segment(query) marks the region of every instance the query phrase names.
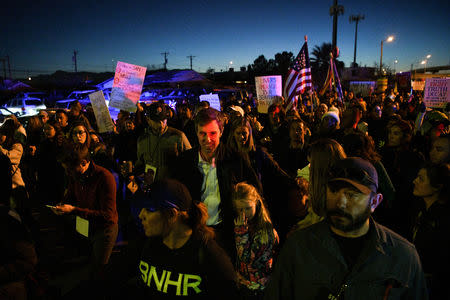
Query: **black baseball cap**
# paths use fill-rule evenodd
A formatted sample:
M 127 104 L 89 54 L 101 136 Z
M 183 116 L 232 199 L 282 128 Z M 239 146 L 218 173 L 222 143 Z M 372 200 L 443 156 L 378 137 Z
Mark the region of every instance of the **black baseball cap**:
M 378 188 L 378 177 L 377 172 L 373 165 L 368 161 L 364 159 L 357 157 L 350 157 L 338 161 L 331 167 L 330 172 L 329 182 L 343 181 L 350 183 L 360 191 L 365 194 L 369 194 L 372 192 L 376 193 Z
M 151 120 L 156 121 L 162 121 L 168 118 L 168 114 L 166 104 L 158 102 L 154 102 L 156 103 L 153 103 L 145 109 L 145 113 Z
M 164 180 L 155 181 L 151 186 L 149 195 L 143 199 L 142 208 L 145 208 L 152 212 L 160 210 L 166 208 L 174 208 L 180 211 L 189 211 L 192 205 L 192 198 L 189 191 L 185 185 L 178 181 L 174 179 L 162 179 Z

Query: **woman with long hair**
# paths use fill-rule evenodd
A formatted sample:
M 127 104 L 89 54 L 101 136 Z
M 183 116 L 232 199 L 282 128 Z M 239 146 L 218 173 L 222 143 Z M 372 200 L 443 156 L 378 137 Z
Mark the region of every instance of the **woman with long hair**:
M 78 147 L 85 146 L 89 149 L 90 148 L 91 140 L 90 133 L 82 122 L 78 122 L 72 126 L 69 132 L 69 142 L 73 147 L 77 146 Z
M 346 158 L 347 156 L 341 145 L 336 141 L 332 139 L 319 139 L 311 144 L 308 157 L 310 164 L 309 181 L 311 206 L 314 213 L 321 217 L 325 216 L 326 204 L 326 185 L 328 181 L 329 169 L 336 161 Z
M 140 259 L 138 267 L 139 276 L 137 294 L 143 296 L 159 298 L 169 298 L 177 296 L 187 296 L 191 299 L 229 299 L 234 296 L 235 288 L 235 276 L 233 267 L 229 258 L 223 249 L 218 246 L 214 239 L 213 229 L 205 225 L 208 218 L 206 206 L 202 203 L 193 200 L 186 186 L 178 181 L 170 179 L 154 182 L 151 189 L 150 196 L 144 199 L 143 208 L 139 216 L 147 238 Z
M 66 141 L 62 130 L 59 124 L 55 121 L 49 121 L 43 125 L 44 139 L 39 145 L 36 156 L 37 164 L 37 193 L 40 199 L 44 200 L 44 203 L 52 205 L 60 202 L 63 198 L 64 190 L 65 171 L 61 164 L 64 153 L 64 148 Z
M 263 196 L 267 204 L 272 216 L 273 222 L 277 228 L 282 211 L 286 208 L 280 202 L 274 201 L 279 198 L 284 199 L 288 196 L 286 192 L 291 187 L 295 185 L 294 181 L 278 164 L 271 155 L 267 152 L 265 148 L 255 144 L 253 139 L 252 128 L 249 121 L 244 117 L 239 117 L 234 119 L 231 124 L 229 137 L 227 141 L 228 147 L 235 151 L 240 153 L 250 164 L 262 185 L 263 189 Z M 256 187 L 261 191 L 260 187 Z
M 413 149 L 411 141 L 413 133 L 413 129 L 410 123 L 404 120 L 398 119 L 389 122 L 387 126 L 388 136 L 386 143 L 380 152 L 383 163 L 396 191 L 395 200 L 392 204 L 390 228 L 402 235 L 406 237 L 408 229 L 406 226 L 407 223 L 406 214 L 404 214 L 404 208 L 409 206 L 412 197 L 413 181 L 421 166 L 425 160 L 423 154 Z
M 235 238 L 237 254 L 236 267 L 238 273 L 238 277 L 242 292 L 246 295 L 245 299 L 260 299 L 272 270 L 273 258 L 274 253 L 279 241 L 277 233 L 273 227 L 269 215 L 262 198 L 255 187 L 244 182 L 236 184 L 232 194 L 232 200 L 236 215 L 234 222 L 235 226 Z
M 440 164 L 429 164 L 420 169 L 416 178 L 413 182 L 414 186 L 413 192 L 414 196 L 418 197 L 422 200 L 414 205 L 410 215 L 412 221 L 410 229 L 410 239 L 415 245 L 421 259 L 424 271 L 428 280 L 427 285 L 431 293 L 430 299 L 448 299 L 450 295 L 447 281 L 450 264 L 450 257 L 449 259 L 450 248 L 450 164 L 446 163 Z
M 375 219 L 380 223 L 387 226 L 390 219 L 390 210 L 392 207 L 395 200 L 395 189 L 389 176 L 381 160 L 381 156 L 376 152 L 374 140 L 371 136 L 359 132 L 355 132 L 344 136 L 342 140 L 342 145 L 344 148 L 347 155 L 351 157 L 360 157 L 367 160 L 372 163 L 376 170 L 378 175 L 378 190 L 383 196 L 383 200 L 374 213 Z

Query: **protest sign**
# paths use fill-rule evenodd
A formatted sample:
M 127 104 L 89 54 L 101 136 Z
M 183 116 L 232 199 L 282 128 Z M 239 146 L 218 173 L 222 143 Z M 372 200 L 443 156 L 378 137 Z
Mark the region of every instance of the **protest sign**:
M 92 106 L 98 127 L 99 133 L 110 132 L 114 130 L 114 125 L 111 118 L 104 96 L 103 92 L 102 90 L 89 94 L 89 96 Z
M 376 85 L 376 81 L 350 81 L 349 91 L 353 91 L 353 92 L 355 96 L 360 95 L 363 97 L 366 97 L 370 95 L 370 93 L 374 91 Z
M 378 80 L 377 78 L 377 82 L 376 84 L 377 88 L 377 92 L 385 92 L 385 91 L 387 88 L 388 82 L 388 78 L 379 78 Z
M 211 107 L 219 111 L 221 110 L 221 107 L 219 98 L 218 94 L 205 94 L 199 96 L 200 101 L 208 101 Z
M 110 106 L 123 110 L 131 112 L 135 112 L 137 108 L 136 105 L 140 98 L 141 93 L 146 71 L 146 67 L 138 66 L 118 61 L 117 65 L 111 95 Z
M 449 91 L 450 87 L 450 78 L 427 78 L 426 80 L 424 92 L 424 102 L 427 107 L 436 108 L 445 108 L 446 103 L 450 102 L 450 95 Z
M 420 80 L 416 80 L 412 81 L 412 86 L 413 90 L 418 91 L 423 91 L 425 86 L 425 81 L 422 79 L 418 79 Z
M 396 74 L 396 76 L 397 88 L 399 92 L 410 92 L 411 88 L 411 73 L 409 72 L 404 72 Z
M 257 97 L 258 112 L 263 113 L 268 113 L 268 108 L 272 103 L 276 96 L 282 96 L 282 79 L 280 75 L 276 75 L 274 76 L 269 76 L 255 77 L 255 82 Z

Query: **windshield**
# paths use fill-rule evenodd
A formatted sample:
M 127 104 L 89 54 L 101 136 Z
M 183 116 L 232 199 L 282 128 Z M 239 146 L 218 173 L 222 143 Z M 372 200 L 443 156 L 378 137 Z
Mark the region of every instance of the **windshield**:
M 25 101 L 26 105 L 33 105 L 37 106 L 42 105 L 42 102 L 40 100 L 36 99 L 29 99 Z

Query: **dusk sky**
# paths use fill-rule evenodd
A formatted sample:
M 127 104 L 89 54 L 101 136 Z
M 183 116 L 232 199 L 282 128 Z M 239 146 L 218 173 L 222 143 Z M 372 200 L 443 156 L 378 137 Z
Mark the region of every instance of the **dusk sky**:
M 169 0 L 163 1 L 81 1 L 22 1 L 18 0 L 2 4 L 0 15 L 0 59 L 9 55 L 14 78 L 52 73 L 57 70 L 73 71 L 72 55 L 74 50 L 78 50 L 78 71 L 112 71 L 117 61 L 122 61 L 143 66 L 154 65 L 161 68 L 164 60 L 161 52 L 168 52 L 168 69 L 189 68 L 189 55 L 194 55 L 193 70 L 204 72 L 210 67 L 217 71 L 224 70 L 232 65 L 235 69 L 252 63 L 261 53 L 269 60 L 276 52 L 290 51 L 297 55 L 303 43 L 303 36 L 308 35 L 309 52 L 316 45 L 332 41 L 332 18 L 328 13 L 333 0 L 293 1 L 256 1 L 252 0 L 204 1 L 200 0 L 192 1 Z M 350 15 L 364 14 L 366 18 L 359 23 L 358 34 L 357 62 L 371 67 L 380 60 L 380 41 L 391 35 L 395 36 L 393 43 L 385 43 L 383 49 L 383 62 L 394 69 L 394 59 L 398 60 L 396 71 L 408 71 L 414 62 L 416 68 L 427 54 L 432 54 L 426 66 L 450 65 L 450 0 L 419 1 L 415 0 L 338 0 L 345 9 L 344 15 L 339 17 L 337 43 L 341 53 L 340 58 L 348 67 L 353 60 L 355 24 L 349 22 Z M 3 67 L 0 63 L 1 72 L 3 76 Z

